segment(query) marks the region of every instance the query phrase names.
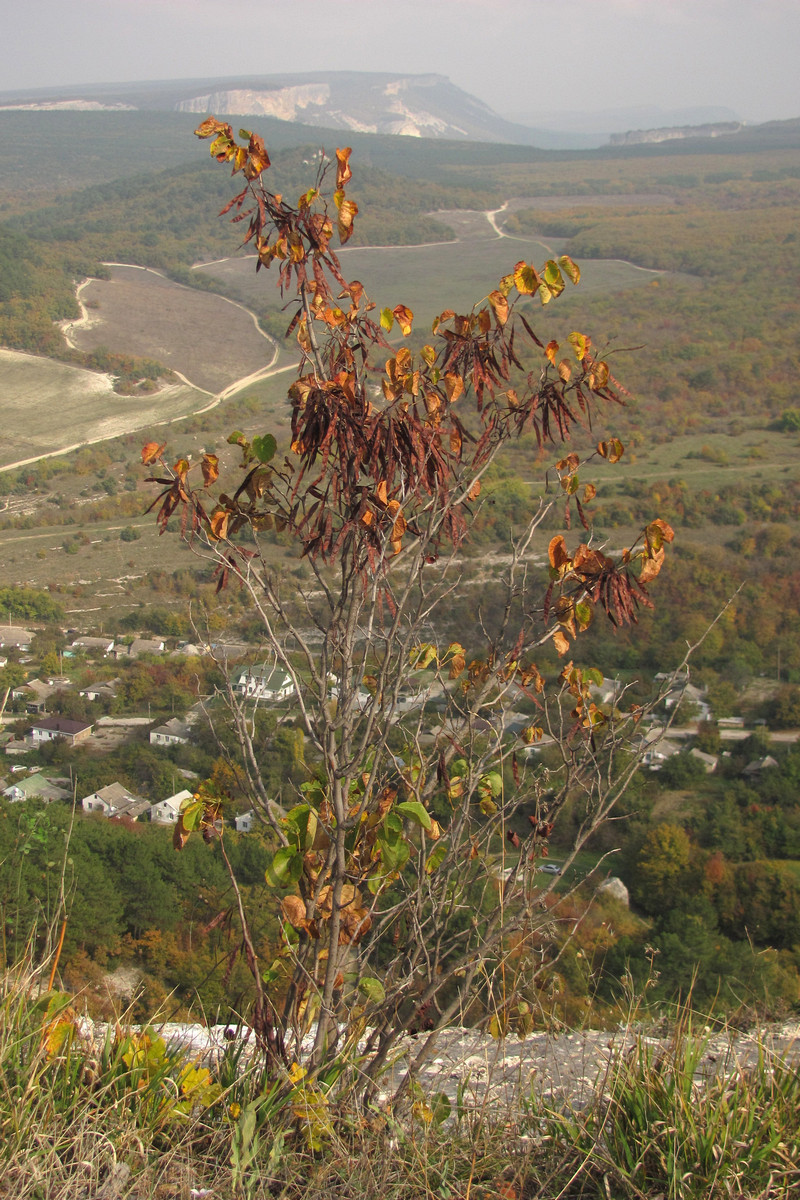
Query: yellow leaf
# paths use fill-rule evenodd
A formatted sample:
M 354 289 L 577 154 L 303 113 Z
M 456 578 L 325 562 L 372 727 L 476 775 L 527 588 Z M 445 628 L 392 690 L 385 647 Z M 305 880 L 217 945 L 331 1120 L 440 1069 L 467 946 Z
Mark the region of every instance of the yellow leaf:
M 545 349 L 545 354 L 551 363 L 554 367 L 555 365 L 556 356 L 559 350 L 559 343 L 552 339 L 547 345 Z
M 354 218 L 358 213 L 358 205 L 354 202 L 343 198 L 338 203 L 338 214 L 337 225 L 339 237 L 342 244 L 346 243 L 352 235 Z M 337 196 L 341 193 L 336 193 Z
M 514 268 L 514 283 L 518 292 L 522 295 L 533 295 L 540 286 L 540 280 L 534 268 L 523 261 L 519 261 Z
M 444 377 L 445 386 L 449 403 L 455 403 L 464 390 L 464 382 L 462 377 L 453 373 L 447 373 Z
M 580 282 L 581 274 L 579 266 L 567 255 L 563 255 L 558 258 L 558 263 L 562 270 L 568 277 L 575 286 Z
M 508 319 L 509 313 L 509 307 L 506 297 L 499 291 L 492 291 L 488 297 L 489 301 L 495 313 L 496 319 L 500 325 L 505 325 Z
M 559 656 L 562 656 L 569 651 L 569 641 L 565 635 L 559 630 L 554 632 L 552 639 L 553 644 Z
M 576 358 L 580 361 L 584 360 L 587 350 L 587 338 L 579 332 L 574 331 L 569 335 L 568 340 L 573 347 Z
M 349 166 L 349 158 L 352 151 L 350 147 L 336 149 L 337 169 L 336 189 L 341 189 L 352 177 L 352 172 Z
M 402 304 L 398 304 L 392 311 L 394 316 L 401 328 L 404 337 L 409 336 L 412 331 L 413 312 L 406 306 Z
M 306 907 L 304 901 L 298 895 L 286 895 L 281 902 L 281 906 L 285 917 L 294 928 L 298 930 L 304 928 L 307 923 Z
M 597 361 L 593 366 L 590 376 L 590 387 L 597 389 L 601 389 L 607 386 L 609 378 L 609 369 L 607 364 L 603 361 Z
M 665 560 L 665 551 L 662 547 L 645 560 L 639 575 L 639 583 L 647 583 L 658 575 Z
M 624 445 L 617 439 L 610 439 L 607 441 L 603 441 L 598 444 L 598 453 L 605 458 L 611 463 L 615 463 L 620 460 L 624 452 Z
M 504 1038 L 506 1032 L 504 1023 L 496 1014 L 490 1019 L 489 1030 L 490 1036 L 496 1039 L 500 1039 Z

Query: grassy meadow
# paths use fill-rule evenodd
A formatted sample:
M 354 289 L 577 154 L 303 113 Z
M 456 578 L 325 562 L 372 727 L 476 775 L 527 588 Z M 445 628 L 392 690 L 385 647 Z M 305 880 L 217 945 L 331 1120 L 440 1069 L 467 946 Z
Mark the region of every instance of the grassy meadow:
M 3 396 L 3 431 L 0 437 L 0 468 L 15 463 L 38 460 L 42 456 L 92 443 L 116 438 L 134 429 L 142 429 L 181 416 L 201 405 L 204 394 L 181 383 L 165 388 L 159 395 L 146 398 L 121 396 L 113 391 L 111 378 L 107 375 L 39 357 L 0 349 L 0 386 Z

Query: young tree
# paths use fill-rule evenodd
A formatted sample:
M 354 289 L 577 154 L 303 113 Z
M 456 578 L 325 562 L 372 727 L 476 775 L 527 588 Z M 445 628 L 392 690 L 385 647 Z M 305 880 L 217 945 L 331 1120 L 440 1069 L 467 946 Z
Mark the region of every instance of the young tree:
M 228 688 L 226 697 L 252 799 L 275 843 L 267 878 L 282 916 L 283 943 L 272 964 L 260 963 L 246 934 L 245 947 L 258 994 L 253 1024 L 276 1068 L 297 1058 L 313 1078 L 336 1059 L 338 1084 L 362 1092 L 372 1088 L 400 1031 L 436 1030 L 468 1012 L 502 1034 L 528 1006 L 515 989 L 514 964 L 542 942 L 554 919 L 556 877 L 539 871 L 558 814 L 568 798 L 579 810 L 577 847 L 605 820 L 636 769 L 628 737 L 634 718 L 604 717 L 589 695 L 601 675 L 568 662 L 569 648 L 600 610 L 616 625 L 635 621 L 673 532 L 656 518 L 633 547 L 614 560 L 590 542 L 542 532 L 561 504 L 589 529 L 587 509 L 596 489 L 582 478 L 584 462 L 573 449 L 542 470 L 552 485 L 508 547 L 502 571 L 503 603 L 491 629 L 477 613 L 462 642 L 441 640 L 441 628 L 450 600 L 476 565 L 459 562 L 487 471 L 510 441 L 528 433 L 543 454 L 591 424 L 600 405 L 620 403 L 620 388 L 586 334 L 544 344 L 531 327 L 532 300 L 549 303 L 581 275 L 569 256 L 549 260 L 541 270 L 521 261 L 468 314 L 442 311 L 417 354 L 389 337 L 412 332 L 413 314 L 402 304 L 377 312 L 358 281 L 347 281 L 331 242 L 349 240 L 358 208 L 348 196 L 350 150 L 320 158 L 315 182 L 292 204 L 263 181 L 270 162 L 261 139 L 209 118 L 196 131 L 245 184 L 224 210 L 245 223 L 258 270 L 274 267 L 302 356 L 291 388 L 291 447 L 282 457 L 270 431 L 249 439 L 237 430 L 227 440 L 241 448 L 241 467 L 223 491 L 218 456 L 205 452 L 196 470 L 183 458 L 169 466 L 164 445 L 149 443 L 142 452 L 162 490 L 154 505 L 161 530 L 180 511 L 184 537 L 216 564 L 219 589 L 235 582 L 246 590 L 264 635 L 268 661 L 289 675 L 306 739 L 306 780 L 287 812 L 268 795 L 254 744 L 252 710 Z M 195 828 L 218 837 L 225 798 L 209 783 L 187 804 L 175 836 L 178 848 Z M 263 531 L 288 529 L 312 572 L 312 587 L 287 580 L 272 562 Z M 558 770 L 529 766 L 529 747 L 549 740 L 559 753 Z M 537 713 L 515 738 L 509 731 L 509 712 L 525 699 Z M 611 437 L 587 452 L 616 463 L 624 447 Z M 566 664 L 549 672 L 536 666 L 550 644 Z M 534 567 L 534 552 L 547 556 L 546 579 Z M 439 709 L 433 731 L 423 701 Z

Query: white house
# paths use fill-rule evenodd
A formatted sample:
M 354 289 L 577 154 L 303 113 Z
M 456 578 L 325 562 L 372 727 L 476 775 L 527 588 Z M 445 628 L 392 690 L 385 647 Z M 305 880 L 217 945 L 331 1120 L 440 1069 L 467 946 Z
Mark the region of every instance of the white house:
M 166 746 L 186 744 L 189 740 L 190 729 L 187 723 L 176 718 L 172 718 L 162 725 L 150 731 L 149 739 L 151 744 Z
M 131 794 L 117 781 L 83 798 L 81 804 L 84 811 L 89 812 L 98 812 L 107 817 L 129 816 L 134 819 L 139 816 L 150 807 L 149 802 Z
M 234 684 L 234 691 L 249 699 L 274 701 L 286 699 L 294 694 L 294 685 L 288 673 L 281 668 L 265 666 L 249 666 L 240 671 Z
M 256 824 L 255 815 L 252 809 L 247 812 L 239 815 L 234 818 L 234 827 L 237 832 L 250 833 Z
M 74 745 L 87 739 L 91 734 L 93 726 L 91 722 L 70 719 L 59 716 L 53 716 L 37 721 L 30 730 L 30 736 L 35 745 L 50 741 L 63 740 Z
M 100 653 L 105 656 L 109 655 L 114 648 L 114 638 L 102 637 L 83 636 L 76 639 L 71 644 L 72 649 L 94 654 Z
M 192 799 L 193 793 L 187 789 L 183 789 L 167 799 L 150 806 L 150 820 L 157 823 L 174 824 L 178 821 L 182 805 L 188 800 Z
M 643 735 L 640 740 L 640 744 L 642 752 L 641 763 L 652 771 L 658 771 L 667 760 L 680 752 L 681 746 L 664 735 L 663 730 L 659 728 L 654 728 Z

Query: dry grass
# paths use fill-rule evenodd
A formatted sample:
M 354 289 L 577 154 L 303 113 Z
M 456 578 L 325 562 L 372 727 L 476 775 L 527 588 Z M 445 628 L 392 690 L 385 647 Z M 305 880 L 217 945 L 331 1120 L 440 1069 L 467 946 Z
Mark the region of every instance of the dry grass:
M 92 280 L 83 291 L 82 300 L 91 304 L 88 327 L 74 329 L 74 340 L 81 350 L 93 350 L 102 345 L 115 352 L 150 358 L 181 373 L 196 386 L 214 394 L 267 365 L 275 355 L 275 346 L 257 327 L 250 312 L 218 295 L 201 292 L 176 284 L 154 271 L 125 266 L 113 266 L 109 281 Z
M 352 1111 L 338 1107 L 335 1092 L 315 1084 L 320 1101 L 312 1121 L 304 1118 L 303 1083 L 269 1083 L 255 1066 L 243 1071 L 234 1056 L 223 1060 L 214 1075 L 197 1072 L 150 1033 L 148 1041 L 126 1029 L 124 1019 L 94 1045 L 82 1040 L 69 996 L 40 992 L 41 976 L 23 968 L 6 974 L 0 986 L 0 1196 L 4 1200 L 141 1200 L 206 1197 L 210 1200 L 373 1200 L 571 1200 L 589 1196 L 628 1200 L 788 1200 L 800 1190 L 800 1078 L 795 1068 L 762 1055 L 754 1071 L 734 1070 L 704 1083 L 697 1078 L 705 1036 L 695 1034 L 689 1014 L 679 1015 L 670 1049 L 655 1055 L 644 1039 L 603 1078 L 593 1101 L 581 1109 L 550 1109 L 535 1099 L 510 1111 L 454 1105 L 450 1110 L 412 1092 L 413 1108 Z

